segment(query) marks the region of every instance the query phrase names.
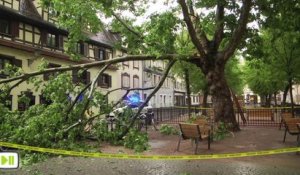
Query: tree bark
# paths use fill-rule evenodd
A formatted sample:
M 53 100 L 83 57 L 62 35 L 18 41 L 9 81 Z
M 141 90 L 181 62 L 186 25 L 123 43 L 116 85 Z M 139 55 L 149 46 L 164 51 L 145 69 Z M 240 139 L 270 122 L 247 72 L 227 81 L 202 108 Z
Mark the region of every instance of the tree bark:
M 292 115 L 294 118 L 294 106 L 293 97 L 292 88 L 293 82 L 292 84 L 292 79 L 289 79 L 289 89 L 290 93 L 291 105 L 291 109 Z
M 204 108 L 202 113 L 203 115 L 207 115 L 207 109 L 206 111 L 207 105 L 208 91 L 206 90 L 204 90 L 203 98 L 202 107 Z
M 233 131 L 239 131 L 240 129 L 237 121 L 234 115 L 233 102 L 232 102 L 230 90 L 226 81 L 225 76 L 224 70 L 225 68 L 225 61 L 221 61 L 224 59 L 217 59 L 216 57 L 215 62 L 214 67 L 210 67 L 208 72 L 205 74 L 206 76 L 207 81 L 209 90 L 212 95 L 214 113 L 215 115 L 215 121 L 218 122 L 220 121 L 228 124 L 228 123 L 232 124 L 229 129 Z
M 277 107 L 277 92 L 274 92 L 274 106 Z
M 268 94 L 267 96 L 266 94 L 266 100 L 265 107 L 270 107 L 271 103 L 271 98 L 272 94 Z
M 280 105 L 285 106 L 286 104 L 286 99 L 287 95 L 290 85 L 288 84 L 285 88 L 284 90 L 282 104 Z
M 186 87 L 187 97 L 188 113 L 188 116 L 190 119 L 191 115 L 191 97 L 190 84 L 189 77 L 189 73 L 188 69 L 185 69 L 184 72 L 185 83 Z

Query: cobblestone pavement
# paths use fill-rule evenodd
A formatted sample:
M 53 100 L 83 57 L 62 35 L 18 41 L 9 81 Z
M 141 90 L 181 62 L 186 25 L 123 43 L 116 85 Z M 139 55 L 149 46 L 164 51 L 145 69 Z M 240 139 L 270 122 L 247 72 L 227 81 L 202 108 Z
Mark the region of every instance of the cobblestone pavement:
M 9 175 L 128 175 L 135 174 L 140 175 L 144 174 L 151 175 L 168 175 L 193 174 L 197 175 L 201 174 L 210 175 L 261 175 L 300 175 L 300 155 L 295 153 L 289 153 L 289 154 L 265 156 L 259 157 L 253 157 L 233 159 L 205 160 L 181 161 L 177 160 L 172 161 L 154 160 L 128 160 L 106 159 L 72 157 L 59 158 L 59 157 L 49 159 L 45 162 L 39 163 L 30 167 L 24 168 L 23 166 L 20 170 L 6 171 L 0 171 L 0 174 Z

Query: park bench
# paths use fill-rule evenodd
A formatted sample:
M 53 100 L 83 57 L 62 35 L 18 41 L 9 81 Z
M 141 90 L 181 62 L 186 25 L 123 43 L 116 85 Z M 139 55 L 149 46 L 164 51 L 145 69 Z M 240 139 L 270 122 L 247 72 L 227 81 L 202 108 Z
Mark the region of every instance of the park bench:
M 251 109 L 247 110 L 247 119 L 248 121 L 253 120 L 267 120 L 274 121 L 274 116 L 272 110 L 268 109 Z
M 281 114 L 281 120 L 279 126 L 279 131 L 281 128 L 283 124 L 284 126 L 284 122 L 286 118 L 293 118 L 292 113 L 286 112 L 282 113 Z
M 291 135 L 297 135 L 297 141 L 299 141 L 300 130 L 299 129 L 297 125 L 298 125 L 299 122 L 300 124 L 300 118 L 286 118 L 284 122 L 285 128 L 286 128 L 285 131 L 284 135 L 283 142 L 285 142 L 287 132 L 288 133 Z
M 201 128 L 198 124 L 180 123 L 179 124 L 180 130 L 180 134 L 177 149 L 178 152 L 182 138 L 183 140 L 192 139 L 192 141 L 195 141 L 196 146 L 195 150 L 195 154 L 197 153 L 198 145 L 199 142 L 205 139 L 209 140 L 208 141 L 208 149 L 210 149 L 210 128 L 208 127 L 201 126 Z
M 211 142 L 213 140 L 212 135 L 214 130 L 212 129 L 214 129 L 214 125 L 206 119 L 204 118 L 198 118 L 192 123 L 195 124 L 199 125 L 201 132 L 206 135 L 206 133 L 207 135 L 209 130 L 210 133 L 210 138 Z

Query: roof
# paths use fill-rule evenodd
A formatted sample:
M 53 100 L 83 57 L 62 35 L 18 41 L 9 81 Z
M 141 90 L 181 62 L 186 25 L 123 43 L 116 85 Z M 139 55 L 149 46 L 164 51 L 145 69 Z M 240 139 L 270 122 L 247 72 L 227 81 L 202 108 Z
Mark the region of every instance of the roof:
M 20 11 L 19 11 L 0 5 L 0 16 L 5 15 L 10 17 L 11 18 L 15 18 L 25 22 L 29 24 L 36 25 L 37 27 L 46 28 L 51 31 L 56 33 L 60 33 L 64 35 L 68 35 L 68 31 L 64 29 L 58 27 L 50 22 L 44 21 L 38 12 L 35 6 L 32 2 L 31 0 L 20 0 Z M 119 34 L 114 32 L 103 29 L 103 31 L 96 34 L 92 34 L 92 33 L 88 34 L 89 40 L 90 38 L 89 42 L 106 47 L 108 47 L 112 48 L 117 42 L 121 41 L 121 38 Z
M 91 35 L 89 36 L 90 40 L 104 44 L 111 47 L 114 47 L 116 43 L 121 41 L 121 38 L 119 34 L 111 31 L 109 31 L 105 29 L 102 30 L 104 31 L 94 34 L 96 35 Z

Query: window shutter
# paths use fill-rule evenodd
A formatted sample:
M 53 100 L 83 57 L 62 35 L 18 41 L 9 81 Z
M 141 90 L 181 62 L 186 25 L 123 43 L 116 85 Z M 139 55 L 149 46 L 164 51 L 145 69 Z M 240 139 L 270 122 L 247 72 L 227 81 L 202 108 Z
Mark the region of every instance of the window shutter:
M 112 77 L 109 75 L 107 75 L 108 83 L 108 87 L 112 87 Z
M 105 60 L 109 57 L 107 57 L 107 51 L 106 53 L 105 49 L 103 49 L 103 60 Z
M 59 35 L 58 38 L 59 42 L 58 40 L 58 47 L 60 50 L 64 50 L 64 36 L 63 35 Z
M 90 83 L 90 72 L 86 71 L 86 76 L 85 79 L 86 77 L 85 81 L 87 85 L 88 84 Z
M 13 39 L 15 37 L 19 37 L 19 22 L 16 21 L 12 21 L 11 24 L 11 32 Z
M 78 74 L 78 70 L 73 70 L 72 73 L 72 78 L 74 84 L 75 82 L 75 84 L 79 82 Z
M 94 54 L 95 60 L 99 60 L 99 49 L 97 48 L 94 49 Z
M 47 32 L 45 30 L 41 30 L 41 40 L 40 38 L 41 42 L 42 43 L 40 44 L 45 46 L 47 43 Z
M 102 76 L 104 75 L 100 75 L 98 79 L 97 80 L 97 86 L 100 87 L 101 87 Z
M 59 48 L 59 35 L 55 35 L 55 47 L 58 48 Z
M 87 43 L 84 43 L 83 48 L 84 46 L 84 48 L 83 52 L 84 50 L 83 55 L 87 57 L 89 56 L 88 50 L 89 52 L 89 48 Z
M 108 59 L 109 59 L 109 52 L 106 52 L 105 50 L 105 60 Z
M 14 59 L 13 64 L 18 67 L 21 68 L 22 68 L 22 60 L 16 59 Z

